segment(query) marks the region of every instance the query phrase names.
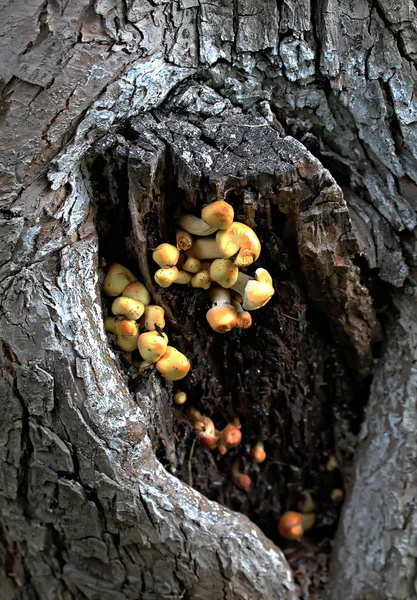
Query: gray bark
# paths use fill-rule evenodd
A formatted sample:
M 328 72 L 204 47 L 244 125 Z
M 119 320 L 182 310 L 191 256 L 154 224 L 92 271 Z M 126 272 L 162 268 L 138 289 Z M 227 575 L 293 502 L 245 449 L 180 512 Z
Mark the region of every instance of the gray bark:
M 250 435 L 269 436 L 273 457 L 313 469 L 312 461 L 332 431 L 349 491 L 335 541 L 328 598 L 362 600 L 417 598 L 414 552 L 417 528 L 415 506 L 415 380 L 417 128 L 415 92 L 417 44 L 416 6 L 410 1 L 346 2 L 234 2 L 111 0 L 3 2 L 0 35 L 1 78 L 0 119 L 0 222 L 1 462 L 0 469 L 1 545 L 0 591 L 5 599 L 136 598 L 309 598 L 299 568 L 297 589 L 284 554 L 246 517 L 208 499 L 182 482 L 187 457 L 175 439 L 171 386 L 152 373 L 132 389 L 132 373 L 109 345 L 102 325 L 100 236 L 111 207 L 122 206 L 122 183 L 127 181 L 125 212 L 133 227 L 126 253 L 167 312 L 176 343 L 195 355 L 189 387 L 211 411 L 223 409 L 231 416 L 240 402 Z M 279 348 L 270 358 L 250 340 L 247 349 L 219 346 L 203 331 L 193 331 L 201 307 L 189 295 L 190 315 L 180 313 L 184 298 L 154 289 L 148 257 L 152 242 L 169 234 L 173 213 L 239 189 L 247 195 L 238 201 L 242 215 L 252 205 L 265 243 L 262 255 L 285 274 L 293 268 L 301 278 L 283 286 L 274 309 L 260 317 L 259 330 Z M 281 513 L 289 475 L 280 471 L 278 481 L 267 481 L 260 471 L 258 496 L 233 495 L 226 486 L 222 503 L 254 515 L 266 530 L 262 516 L 252 505 L 270 502 L 269 521 Z M 373 378 L 353 465 L 352 396 L 367 376 Z M 333 395 L 333 422 L 323 426 L 325 402 L 317 362 L 329 352 L 338 367 L 327 400 Z M 242 356 L 235 398 L 215 365 L 220 349 L 225 357 Z M 334 339 L 323 341 L 309 321 L 311 306 L 328 322 Z M 249 416 L 247 391 L 256 389 L 262 398 Z M 108 189 L 104 207 L 97 175 L 101 164 Z M 167 190 L 166 181 L 174 182 L 181 199 L 176 206 Z M 278 213 L 285 217 L 286 235 L 281 235 Z M 197 459 L 201 481 L 209 467 Z M 158 232 L 143 226 L 151 214 Z M 284 267 L 287 244 L 296 248 Z M 382 352 L 376 357 L 372 346 L 382 339 Z M 296 309 L 296 324 L 283 314 Z M 270 498 L 261 486 L 267 483 L 274 489 Z M 204 368 L 197 356 L 206 347 Z M 243 366 L 254 358 L 253 372 Z

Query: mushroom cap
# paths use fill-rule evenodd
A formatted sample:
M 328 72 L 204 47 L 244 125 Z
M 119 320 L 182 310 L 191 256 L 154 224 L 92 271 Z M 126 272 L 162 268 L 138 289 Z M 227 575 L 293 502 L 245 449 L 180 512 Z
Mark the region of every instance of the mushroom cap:
M 171 346 L 167 346 L 166 352 L 156 364 L 156 367 L 161 374 L 167 379 L 171 381 L 179 380 L 186 376 L 190 369 L 190 363 L 186 356 Z
M 151 298 L 149 293 L 146 287 L 142 283 L 138 281 L 134 281 L 126 286 L 121 294 L 125 297 L 131 298 L 139 301 L 143 303 L 141 304 L 148 305 L 150 302 Z
M 280 518 L 278 524 L 278 531 L 281 536 L 285 539 L 290 540 L 300 540 L 304 533 L 302 514 L 292 511 L 286 511 Z
M 235 447 L 239 445 L 242 439 L 242 434 L 239 428 L 230 424 L 226 426 L 221 435 L 222 439 L 228 447 Z
M 187 394 L 183 391 L 178 391 L 174 396 L 174 403 L 178 405 L 181 405 L 185 403 L 187 399 Z
M 224 333 L 228 332 L 236 326 L 237 318 L 237 314 L 236 310 L 232 305 L 228 304 L 223 304 L 218 306 L 215 306 L 208 311 L 206 315 L 207 320 L 213 330 L 219 333 Z
M 143 315 L 145 308 L 144 304 L 141 302 L 128 297 L 120 296 L 113 301 L 112 305 L 111 310 L 114 315 L 120 315 L 124 316 L 128 319 L 135 321 L 139 319 Z
M 274 294 L 274 288 L 270 284 L 257 281 L 256 279 L 251 279 L 246 285 L 244 294 L 243 307 L 246 310 L 255 310 L 260 308 L 264 306 L 270 299 Z
M 111 333 L 116 334 L 116 327 L 118 323 L 121 320 L 117 317 L 106 317 L 104 320 L 104 326 L 105 330 Z
M 211 279 L 220 285 L 225 288 L 229 288 L 233 286 L 236 282 L 238 277 L 238 267 L 234 264 L 232 260 L 228 259 L 216 259 L 211 263 L 210 270 L 210 275 Z
M 210 274 L 208 269 L 202 269 L 192 277 L 191 282 L 191 286 L 195 288 L 200 288 L 205 290 L 209 289 L 211 285 L 211 281 Z
M 161 267 L 169 267 L 174 266 L 177 264 L 179 257 L 179 250 L 174 246 L 170 244 L 166 243 L 161 243 L 155 250 L 152 255 L 155 262 Z
M 168 287 L 177 280 L 179 271 L 175 265 L 171 267 L 163 267 L 157 270 L 154 275 L 155 280 L 161 287 L 166 288 Z
M 165 327 L 164 313 L 164 309 L 157 305 L 146 305 L 144 313 L 143 318 L 143 324 L 148 331 L 155 329 L 155 325 L 162 329 Z
M 243 473 L 241 473 L 235 478 L 235 482 L 238 487 L 245 490 L 250 488 L 252 484 L 252 482 L 251 478 L 247 475 Z
M 188 232 L 182 229 L 177 229 L 176 232 L 176 240 L 178 249 L 183 251 L 187 250 L 191 247 L 193 242 L 193 238 L 191 234 Z
M 198 273 L 201 269 L 201 263 L 199 259 L 192 257 L 188 257 L 184 263 L 182 268 L 186 271 L 190 272 L 191 273 Z
M 178 276 L 174 283 L 179 284 L 185 285 L 190 284 L 191 281 L 193 276 L 190 272 L 184 270 L 180 270 L 179 272 L 178 270 Z
M 216 437 L 209 435 L 204 432 L 200 432 L 198 436 L 199 443 L 203 446 L 212 449 L 216 447 L 218 441 Z
M 267 456 L 265 451 L 263 448 L 255 446 L 256 447 L 252 448 L 250 454 L 253 461 L 258 464 L 264 462 Z
M 119 296 L 130 282 L 136 281 L 136 277 L 132 274 L 130 270 L 118 263 L 113 263 L 110 267 L 104 280 L 103 287 L 104 293 L 109 296 Z
M 139 328 L 136 321 L 126 319 L 122 319 L 116 326 L 116 344 L 123 350 L 127 352 L 131 352 L 135 350 L 137 346 L 137 342 L 139 335 Z
M 202 210 L 201 216 L 204 221 L 213 227 L 224 230 L 232 225 L 234 216 L 234 210 L 232 206 L 223 200 L 218 200 L 204 207 Z
M 235 222 L 226 230 L 219 230 L 216 235 L 216 243 L 221 253 L 224 258 L 229 258 L 233 256 L 235 265 L 239 267 L 245 267 L 250 265 L 258 259 L 261 251 L 261 244 L 255 232 L 249 227 L 243 223 Z
M 138 340 L 138 349 L 143 359 L 152 364 L 154 364 L 165 354 L 168 343 L 168 336 L 164 333 L 160 333 L 155 330 L 149 331 L 140 334 Z

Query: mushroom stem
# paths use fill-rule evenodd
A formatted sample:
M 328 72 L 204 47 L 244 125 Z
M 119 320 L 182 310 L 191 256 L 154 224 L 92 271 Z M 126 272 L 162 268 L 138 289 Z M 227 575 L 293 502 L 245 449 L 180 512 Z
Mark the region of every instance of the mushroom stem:
M 255 279 L 243 273 L 239 272 L 238 277 L 236 283 L 230 288 L 239 294 L 244 298 L 244 294 L 246 286 L 248 282 L 249 281 Z
M 219 287 L 215 288 L 212 288 L 208 293 L 209 298 L 212 303 L 212 307 L 219 306 L 231 303 L 231 297 L 230 292 L 226 289 Z
M 224 258 L 217 245 L 215 238 L 206 238 L 204 239 L 199 239 L 195 240 L 191 248 L 192 255 L 200 260 L 209 259 L 213 259 Z
M 210 235 L 219 229 L 218 227 L 214 227 L 205 222 L 204 220 L 196 216 L 187 214 L 188 215 L 182 215 L 178 221 L 178 225 L 183 229 L 193 235 L 204 236 Z
M 232 466 L 231 474 L 234 482 L 239 488 L 246 490 L 250 488 L 252 483 L 251 478 L 247 475 L 240 471 L 240 460 L 239 458 L 235 460 Z

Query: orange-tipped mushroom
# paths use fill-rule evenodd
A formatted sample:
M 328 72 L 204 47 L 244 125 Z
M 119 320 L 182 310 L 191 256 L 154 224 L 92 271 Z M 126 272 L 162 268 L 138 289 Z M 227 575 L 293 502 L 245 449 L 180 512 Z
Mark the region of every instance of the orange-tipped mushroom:
M 230 288 L 236 283 L 238 276 L 239 270 L 234 264 L 232 260 L 228 259 L 216 259 L 211 263 L 210 270 L 210 278 L 224 288 Z
M 201 264 L 200 260 L 192 256 L 189 256 L 184 263 L 182 268 L 186 271 L 194 274 L 198 273 L 201 269 Z
M 136 277 L 132 274 L 130 270 L 118 263 L 113 263 L 110 267 L 103 283 L 103 290 L 106 295 L 111 296 L 119 296 L 130 282 L 136 281 Z
M 286 511 L 281 517 L 278 524 L 278 530 L 280 535 L 287 540 L 299 540 L 304 534 L 304 532 L 312 528 L 315 522 L 315 513 L 303 514 L 292 511 Z
M 153 258 L 156 263 L 162 268 L 167 267 L 172 267 L 176 265 L 180 256 L 179 251 L 176 247 L 168 243 L 164 243 L 159 245 L 153 253 Z
M 143 315 L 145 308 L 144 304 L 137 300 L 131 298 L 120 296 L 113 301 L 111 309 L 112 313 L 119 316 L 125 316 L 126 318 L 134 321 L 139 319 Z
M 151 298 L 149 293 L 147 289 L 143 284 L 138 281 L 135 281 L 126 286 L 122 292 L 122 296 L 136 300 L 142 302 L 142 304 L 147 305 L 150 303 Z
M 201 414 L 198 410 L 191 406 L 188 413 L 193 423 L 193 428 L 196 434 L 198 434 L 198 438 L 200 445 L 212 449 L 217 446 L 218 439 L 213 421 L 208 417 Z
M 261 251 L 261 244 L 255 232 L 249 227 L 243 223 L 235 222 L 226 230 L 221 230 L 216 233 L 216 242 L 218 247 L 224 258 L 234 257 L 233 259 L 236 266 L 241 267 L 245 267 L 250 265 L 258 259 Z
M 232 424 L 228 424 L 223 431 L 219 433 L 219 437 L 223 440 L 224 444 L 229 448 L 235 447 L 239 445 L 242 439 L 242 434 L 240 428 Z
M 154 276 L 155 281 L 163 288 L 167 288 L 178 279 L 179 272 L 176 266 L 171 267 L 166 267 L 158 269 L 155 273 Z
M 264 462 L 266 458 L 266 453 L 264 449 L 264 445 L 263 441 L 259 440 L 251 450 L 250 454 L 253 461 L 258 464 Z
M 151 364 L 154 364 L 161 359 L 167 350 L 168 338 L 166 334 L 160 331 L 152 330 L 153 331 L 148 331 L 141 334 L 138 339 L 138 350 L 144 360 Z
M 202 210 L 201 216 L 204 221 L 213 227 L 223 230 L 227 229 L 232 225 L 234 216 L 234 211 L 232 206 L 223 200 L 218 200 L 204 207 Z
M 117 324 L 115 328 L 116 338 L 116 343 L 120 348 L 126 352 L 133 352 L 136 348 L 139 335 L 139 328 L 136 322 L 128 319 L 123 319 Z
M 148 331 L 155 330 L 156 326 L 162 329 L 165 327 L 164 313 L 164 309 L 162 307 L 155 305 L 146 305 L 145 308 L 144 314 L 141 320 L 141 323 Z
M 255 272 L 255 279 L 243 273 L 239 273 L 237 281 L 231 288 L 243 297 L 243 309 L 248 310 L 255 310 L 264 306 L 274 294 L 274 287 L 266 280 L 267 276 L 271 282 L 272 281 L 268 272 L 264 269 L 257 269 Z
M 166 352 L 156 364 L 156 367 L 161 374 L 168 380 L 173 381 L 179 380 L 186 376 L 190 369 L 190 363 L 186 356 L 171 346 L 167 346 Z
M 244 490 L 248 490 L 251 486 L 252 482 L 251 478 L 247 475 L 240 471 L 240 459 L 238 458 L 233 464 L 231 474 L 232 474 L 232 478 L 235 484 L 240 488 Z
M 200 236 L 207 236 L 217 231 L 218 227 L 212 227 L 206 222 L 202 219 L 193 215 L 188 214 L 186 215 L 182 215 L 178 221 L 178 225 L 183 229 L 193 235 Z
M 212 308 L 207 313 L 206 318 L 213 330 L 219 333 L 224 333 L 229 332 L 232 328 L 236 326 L 237 318 L 237 313 L 235 308 L 231 304 L 231 299 L 230 292 L 222 288 L 214 288 L 207 292 L 212 303 Z
M 193 276 L 191 280 L 191 286 L 195 288 L 200 288 L 206 290 L 210 289 L 211 283 L 210 272 L 208 267 L 202 264 L 200 271 Z

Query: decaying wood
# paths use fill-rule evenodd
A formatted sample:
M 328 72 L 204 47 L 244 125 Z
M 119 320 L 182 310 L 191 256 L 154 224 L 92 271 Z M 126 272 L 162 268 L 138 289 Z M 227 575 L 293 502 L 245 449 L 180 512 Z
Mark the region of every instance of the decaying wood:
M 413 551 L 415 537 L 413 424 L 416 418 L 414 398 L 415 242 L 417 174 L 416 151 L 415 59 L 417 55 L 416 9 L 411 0 L 360 2 L 247 2 L 112 0 L 57 2 L 5 3 L 0 32 L 1 81 L 0 216 L 1 459 L 1 591 L 4 598 L 283 598 L 308 597 L 308 585 L 292 560 L 302 591 L 296 591 L 285 557 L 247 518 L 229 508 L 249 514 L 276 543 L 275 522 L 284 508 L 292 508 L 300 487 L 321 489 L 317 536 L 338 517 L 325 498 L 335 480 L 322 473 L 322 450 L 335 446 L 350 489 L 336 540 L 329 597 L 360 600 L 416 598 Z M 256 313 L 256 331 L 215 338 L 205 326 L 206 299 L 190 290 L 153 292 L 169 311 L 170 333 L 176 345 L 192 357 L 193 369 L 186 383 L 190 399 L 217 419 L 241 418 L 247 446 L 258 437 L 268 440 L 271 465 L 252 471 L 256 487 L 248 494 L 234 490 L 227 475 L 233 453 L 221 463 L 199 449 L 193 461 L 195 491 L 187 486 L 190 428 L 183 413 L 171 407 L 172 388 L 154 373 L 139 376 L 109 345 L 102 326 L 103 311 L 98 276 L 103 260 L 128 260 L 152 287 L 149 248 L 173 234 L 173 216 L 225 194 L 232 198 L 240 219 L 255 222 L 263 244 L 262 261 L 273 273 L 278 292 L 269 308 Z M 363 400 L 374 375 L 353 469 L 351 459 Z M 380 341 L 379 317 L 384 340 L 379 358 L 374 343 Z

